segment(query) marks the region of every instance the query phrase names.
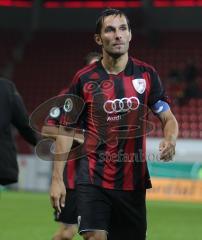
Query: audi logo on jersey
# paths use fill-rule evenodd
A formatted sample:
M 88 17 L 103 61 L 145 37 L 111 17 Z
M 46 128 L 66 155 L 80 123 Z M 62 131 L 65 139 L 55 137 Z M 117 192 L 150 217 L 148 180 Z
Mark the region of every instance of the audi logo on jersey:
M 133 96 L 129 98 L 125 98 L 110 100 L 108 100 L 104 103 L 103 108 L 106 113 L 109 114 L 117 113 L 126 112 L 130 110 L 134 110 L 138 109 L 138 108 L 140 104 L 139 99 L 136 97 Z

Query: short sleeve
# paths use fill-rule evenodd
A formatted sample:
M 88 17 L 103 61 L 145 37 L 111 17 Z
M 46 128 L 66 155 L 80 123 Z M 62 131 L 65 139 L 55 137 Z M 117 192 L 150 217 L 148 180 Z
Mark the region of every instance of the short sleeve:
M 61 126 L 73 127 L 77 125 L 82 112 L 84 107 L 84 103 L 80 89 L 79 78 L 76 74 L 75 76 L 70 87 L 65 89 L 64 91 L 63 89 L 55 99 L 55 104 L 51 104 L 51 107 L 48 115 L 46 119 L 46 125 L 56 126 L 63 125 Z
M 161 80 L 159 76 L 155 70 L 152 70 L 150 75 L 151 77 L 151 86 L 148 99 L 148 105 L 151 109 L 151 106 L 155 104 L 157 101 L 162 100 L 168 103 L 170 102 L 168 97 L 165 92 L 165 90 L 162 84 Z
M 60 121 L 62 114 L 62 106 L 56 106 L 58 105 L 51 107 L 49 113 L 46 119 L 45 120 L 45 125 L 50 126 L 58 126 L 60 125 Z M 68 88 L 64 88 L 66 89 L 63 89 L 59 92 L 58 97 L 58 98 L 67 94 L 68 94 L 69 89 Z

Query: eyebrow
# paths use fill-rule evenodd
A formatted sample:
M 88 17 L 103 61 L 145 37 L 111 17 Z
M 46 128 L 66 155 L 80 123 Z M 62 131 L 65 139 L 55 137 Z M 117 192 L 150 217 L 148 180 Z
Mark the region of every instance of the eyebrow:
M 105 29 L 110 28 L 116 29 L 115 28 L 115 27 L 111 25 L 109 25 L 105 27 Z M 118 27 L 128 27 L 127 24 L 122 24 Z
M 120 27 L 124 27 L 122 26 L 127 27 L 129 26 L 126 24 L 121 24 Z

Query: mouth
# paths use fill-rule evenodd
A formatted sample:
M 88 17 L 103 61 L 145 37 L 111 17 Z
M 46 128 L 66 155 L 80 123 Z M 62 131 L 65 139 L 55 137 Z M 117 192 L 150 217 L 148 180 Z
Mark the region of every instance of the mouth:
M 113 46 L 123 46 L 125 44 L 123 43 L 114 43 Z

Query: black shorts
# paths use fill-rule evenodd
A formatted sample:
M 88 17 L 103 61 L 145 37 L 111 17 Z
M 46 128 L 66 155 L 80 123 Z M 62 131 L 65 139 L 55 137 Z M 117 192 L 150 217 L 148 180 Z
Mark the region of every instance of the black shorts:
M 61 212 L 58 216 L 56 212 L 54 213 L 56 222 L 57 221 L 60 222 L 67 224 L 77 224 L 77 214 L 76 197 L 76 192 L 77 191 L 68 189 L 66 190 L 67 192 L 65 202 L 65 207 L 61 209 L 63 210 Z
M 77 207 L 79 223 L 79 232 L 82 233 L 90 231 L 101 230 L 105 230 L 108 234 L 108 239 L 112 240 L 116 239 L 117 240 L 127 239 L 136 240 L 145 240 L 146 236 L 146 230 L 147 226 L 146 219 L 146 206 L 145 201 L 146 195 L 146 191 L 129 191 L 111 190 L 102 188 L 92 185 L 77 185 L 76 192 L 77 190 Z

